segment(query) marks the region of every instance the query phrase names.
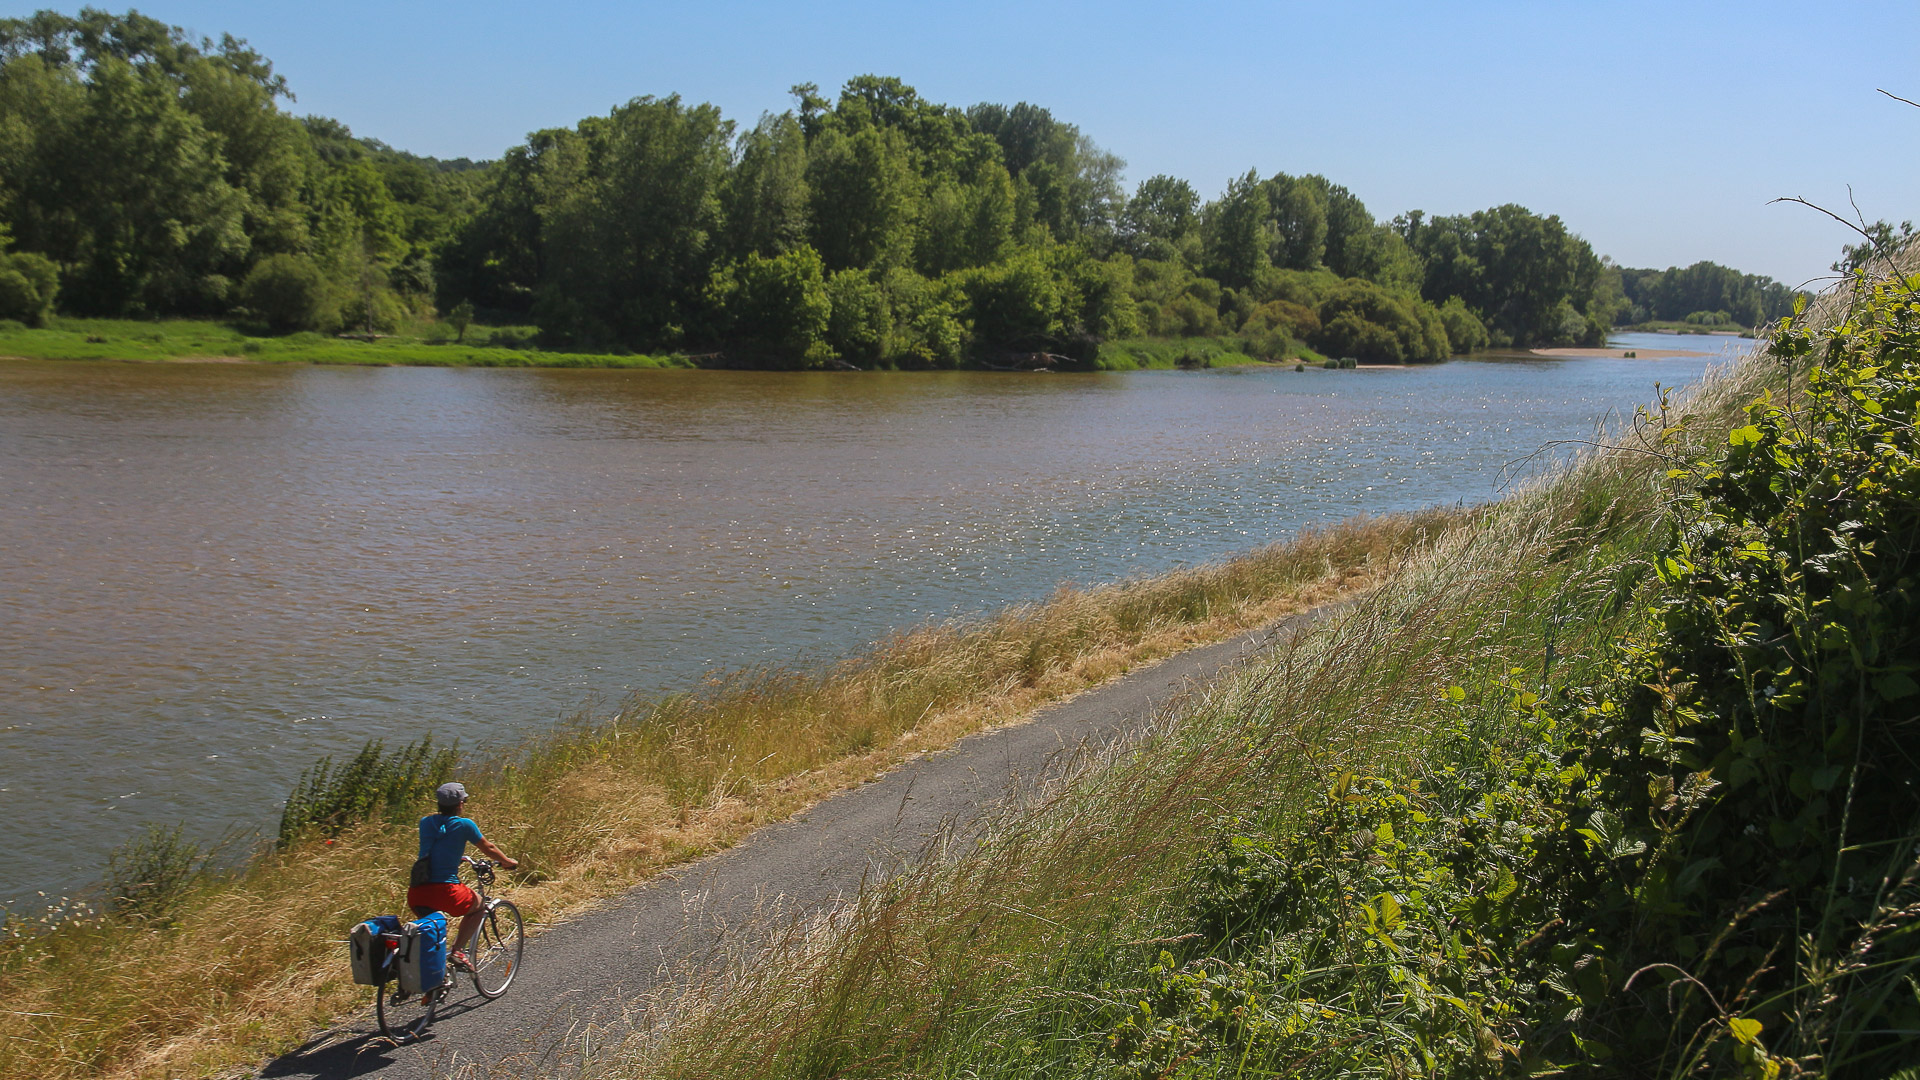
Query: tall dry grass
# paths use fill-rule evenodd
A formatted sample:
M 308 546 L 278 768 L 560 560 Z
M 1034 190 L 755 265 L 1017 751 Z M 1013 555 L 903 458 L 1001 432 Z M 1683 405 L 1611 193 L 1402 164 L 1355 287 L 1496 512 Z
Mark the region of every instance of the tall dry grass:
M 1010 721 L 1152 659 L 1373 586 L 1409 555 L 1473 514 L 1436 512 L 1351 522 L 1218 564 L 1103 588 L 1062 590 L 1044 603 L 1013 608 L 985 622 L 935 625 L 900 634 L 843 663 L 815 672 L 765 668 L 722 677 L 681 695 L 638 704 L 603 722 L 580 721 L 463 771 L 488 833 L 530 868 L 510 892 L 537 924 L 632 885 L 652 872 L 711 851 L 921 752 L 981 728 Z M 13 920 L 0 938 L 0 1080 L 94 1076 L 176 1076 L 217 1071 L 295 1044 L 320 1025 L 365 1002 L 349 979 L 340 942 L 354 920 L 400 908 L 414 843 L 411 826 L 374 820 L 341 833 L 259 853 L 241 870 L 201 882 L 163 916 L 114 918 L 64 911 L 45 921 Z
M 736 942 L 733 960 L 635 1005 L 651 1012 L 642 1033 L 592 1066 L 596 1077 L 1049 1076 L 1099 1063 L 1099 1036 L 1055 1020 L 1108 1002 L 1085 1000 L 1116 951 L 1153 952 L 1169 942 L 1155 938 L 1203 852 L 1242 818 L 1289 822 L 1313 803 L 1330 775 L 1349 769 L 1376 775 L 1419 774 L 1433 734 L 1449 718 L 1440 691 L 1451 685 L 1480 686 L 1495 677 L 1542 681 L 1549 665 L 1582 665 L 1604 651 L 1649 572 L 1642 557 L 1666 520 L 1665 473 L 1674 458 L 1697 454 L 1723 438 L 1739 408 L 1763 388 L 1785 391 L 1784 373 L 1753 359 L 1712 378 L 1684 401 L 1665 396 L 1557 478 L 1530 487 L 1457 529 L 1437 531 L 1381 585 L 1345 611 L 1209 692 L 1132 745 L 1112 748 L 1051 794 L 1001 814 L 976 841 L 950 844 L 814 922 L 768 926 Z

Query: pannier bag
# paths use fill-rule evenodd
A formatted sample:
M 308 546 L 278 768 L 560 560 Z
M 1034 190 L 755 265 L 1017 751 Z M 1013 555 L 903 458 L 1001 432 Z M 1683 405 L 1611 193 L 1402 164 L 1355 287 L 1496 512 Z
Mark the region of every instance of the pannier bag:
M 355 926 L 349 936 L 350 960 L 354 984 L 379 986 L 395 977 L 394 959 L 395 955 L 394 938 L 400 932 L 401 920 L 394 916 L 377 916 Z
M 403 924 L 399 930 L 399 946 L 395 960 L 403 993 L 413 994 L 439 987 L 445 981 L 448 957 L 448 923 L 443 913 L 435 912 L 416 921 Z

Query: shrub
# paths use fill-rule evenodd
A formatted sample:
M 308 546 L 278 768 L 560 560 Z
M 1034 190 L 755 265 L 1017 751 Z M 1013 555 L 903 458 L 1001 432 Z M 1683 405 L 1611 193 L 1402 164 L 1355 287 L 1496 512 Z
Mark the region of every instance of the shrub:
M 302 255 L 276 254 L 262 260 L 248 273 L 241 286 L 242 303 L 262 318 L 276 331 L 283 332 L 320 329 L 333 320 L 336 309 L 326 277 L 312 259 Z
M 11 254 L 0 254 L 0 316 L 34 326 L 44 326 L 53 313 L 54 301 L 59 289 L 59 274 L 57 266 L 50 260 L 36 253 L 18 252 Z
M 826 335 L 826 340 L 831 349 L 850 362 L 871 365 L 884 360 L 892 319 L 885 292 L 869 273 L 862 270 L 851 269 L 835 272 L 826 281 L 826 292 L 830 306 Z
M 1912 781 L 1912 733 L 1920 718 L 1920 599 L 1912 569 L 1920 559 L 1920 452 L 1912 425 L 1920 411 L 1920 276 L 1867 289 L 1843 323 L 1819 336 L 1791 328 L 1776 337 L 1773 355 L 1796 367 L 1818 354 L 1796 412 L 1762 396 L 1717 459 L 1674 472 L 1691 482 L 1670 540 L 1653 561 L 1666 588 L 1649 629 L 1618 648 L 1610 679 L 1572 693 L 1559 722 L 1587 735 L 1568 815 L 1581 827 L 1572 853 L 1546 864 L 1542 879 L 1575 881 L 1585 902 L 1569 914 L 1561 951 L 1586 960 L 1587 982 L 1568 992 L 1578 1040 L 1611 1046 L 1619 1074 L 1774 1074 L 1790 1063 L 1798 1075 L 1879 1076 L 1911 1063 L 1920 1006 L 1910 987 L 1920 974 L 1920 798 Z
M 1450 349 L 1455 354 L 1470 352 L 1487 347 L 1489 343 L 1489 333 L 1484 321 L 1458 297 L 1454 295 L 1438 308 L 1438 316 L 1446 333 Z
M 747 342 L 778 352 L 784 362 L 797 366 L 813 366 L 833 358 L 834 352 L 827 341 L 832 306 L 819 253 L 805 245 L 770 258 L 754 254 L 718 274 L 709 292 L 717 309 L 724 311 L 732 333 Z
M 1310 339 L 1317 349 L 1328 354 L 1354 356 L 1360 359 L 1392 363 L 1441 360 L 1450 355 L 1446 331 L 1432 306 L 1416 296 L 1403 295 L 1357 279 L 1349 279 L 1325 296 L 1317 312 L 1322 324 L 1319 333 Z
M 369 740 L 356 756 L 339 766 L 328 756 L 301 773 L 284 807 L 278 831 L 278 843 L 283 848 L 314 832 L 332 836 L 352 825 L 388 814 L 405 817 L 452 771 L 458 761 L 457 747 L 436 748 L 430 735 L 390 753 L 379 740 Z
M 395 293 L 384 287 L 348 296 L 339 306 L 338 325 L 350 332 L 390 334 L 396 330 L 407 313 L 405 305 Z
M 110 856 L 107 873 L 108 901 L 113 912 L 123 916 L 164 921 L 176 910 L 203 873 L 207 852 L 194 842 L 184 839 L 181 826 L 166 827 L 151 824 L 144 834 L 114 850 Z

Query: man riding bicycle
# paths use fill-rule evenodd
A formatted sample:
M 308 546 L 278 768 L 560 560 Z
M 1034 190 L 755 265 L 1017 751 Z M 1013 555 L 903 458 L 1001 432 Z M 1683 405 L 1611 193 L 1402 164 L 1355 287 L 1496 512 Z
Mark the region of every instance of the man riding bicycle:
M 419 854 L 406 900 L 416 918 L 438 911 L 461 919 L 449 960 L 456 966 L 472 970 L 465 951 L 481 923 L 485 910 L 477 893 L 458 881 L 458 870 L 468 842 L 510 871 L 519 864 L 482 835 L 476 822 L 461 815 L 469 796 L 462 783 L 448 782 L 435 790 L 438 812 L 422 818 L 419 824 Z

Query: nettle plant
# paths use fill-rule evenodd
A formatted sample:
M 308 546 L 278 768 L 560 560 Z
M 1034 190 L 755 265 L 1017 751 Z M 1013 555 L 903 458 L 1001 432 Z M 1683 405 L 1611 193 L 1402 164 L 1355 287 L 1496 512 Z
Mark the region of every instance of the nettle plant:
M 1671 539 L 1656 559 L 1663 585 L 1650 629 L 1619 647 L 1610 679 L 1566 695 L 1568 728 L 1591 733 L 1565 759 L 1586 773 L 1567 812 L 1582 847 L 1564 871 L 1591 900 L 1568 923 L 1581 932 L 1562 944 L 1603 977 L 1568 997 L 1561 1013 L 1586 1061 L 1622 1075 L 1685 1075 L 1701 1069 L 1763 1077 L 1803 1074 L 1878 1076 L 1920 1061 L 1920 702 L 1920 612 L 1915 606 L 1920 538 L 1920 447 L 1913 427 L 1920 394 L 1920 276 L 1874 284 L 1859 280 L 1845 321 L 1819 332 L 1784 323 L 1771 354 L 1792 372 L 1806 371 L 1802 400 L 1757 400 L 1719 458 L 1669 474 L 1684 487 Z

